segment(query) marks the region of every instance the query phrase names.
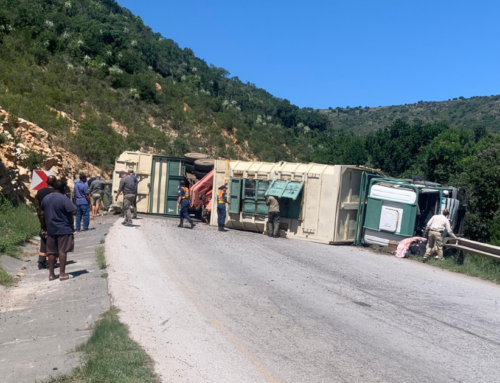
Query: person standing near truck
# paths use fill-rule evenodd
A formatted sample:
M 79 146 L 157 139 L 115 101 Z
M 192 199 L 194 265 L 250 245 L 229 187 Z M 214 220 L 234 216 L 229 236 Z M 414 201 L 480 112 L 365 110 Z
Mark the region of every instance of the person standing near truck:
M 228 204 L 226 190 L 227 192 L 227 186 L 223 185 L 219 187 L 219 190 L 217 198 L 218 205 L 217 203 L 218 225 L 218 231 L 226 231 L 224 227 L 225 226 L 226 214 L 226 204 Z
M 437 260 L 444 260 L 443 251 L 443 233 L 446 231 L 449 236 L 456 238 L 455 234 L 453 233 L 448 219 L 449 211 L 448 209 L 444 209 L 441 215 L 434 215 L 428 222 L 426 227 L 425 234 L 428 234 L 428 239 L 427 248 L 425 254 L 423 258 L 423 262 L 426 262 L 431 255 L 432 252 L 437 248 Z
M 138 185 L 139 181 L 138 180 L 132 169 L 131 168 L 128 172 L 130 177 L 134 180 L 135 190 L 135 196 L 134 201 L 132 205 L 133 209 L 133 214 L 132 218 L 135 219 L 137 219 L 137 203 Z
M 269 237 L 278 238 L 280 237 L 279 233 L 280 217 L 280 206 L 278 201 L 276 197 L 272 196 L 268 196 L 266 200 L 266 204 L 269 208 L 268 219 L 268 233 Z
M 117 194 L 115 198 L 115 203 L 119 197 L 123 192 L 123 207 L 125 219 L 122 224 L 126 226 L 133 226 L 132 216 L 131 211 L 131 207 L 133 203 L 135 196 L 135 184 L 132 178 L 126 175 L 126 172 L 122 170 L 119 174 L 120 179 L 119 188 Z
M 181 206 L 180 213 L 180 223 L 177 227 L 183 227 L 184 218 L 187 219 L 191 226 L 190 229 L 192 229 L 195 225 L 192 220 L 188 213 L 189 203 L 190 205 L 189 198 L 189 189 L 185 185 L 185 181 L 181 180 L 179 183 L 178 196 L 177 207 Z

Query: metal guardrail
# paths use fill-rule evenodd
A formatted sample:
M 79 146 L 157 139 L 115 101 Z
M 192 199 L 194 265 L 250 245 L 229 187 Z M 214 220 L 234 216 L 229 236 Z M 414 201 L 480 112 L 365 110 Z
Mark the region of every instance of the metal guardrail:
M 465 258 L 468 253 L 473 253 L 478 254 L 492 258 L 500 259 L 500 247 L 495 246 L 474 241 L 468 239 L 458 238 L 447 238 L 446 242 L 444 243 L 444 247 L 449 248 L 453 248 L 459 250 L 459 255 L 457 261 L 458 264 L 463 264 Z

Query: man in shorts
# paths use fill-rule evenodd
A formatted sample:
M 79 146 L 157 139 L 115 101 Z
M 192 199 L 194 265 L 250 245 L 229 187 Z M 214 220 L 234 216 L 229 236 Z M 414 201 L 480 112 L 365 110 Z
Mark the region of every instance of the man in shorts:
M 92 205 L 92 217 L 94 218 L 99 215 L 99 205 L 102 201 L 102 198 L 104 193 L 104 189 L 105 181 L 101 180 L 99 176 L 97 176 L 95 180 L 94 180 L 89 188 L 89 192 L 91 197 Z
M 61 281 L 69 279 L 71 276 L 65 272 L 66 261 L 68 252 L 73 252 L 74 248 L 74 226 L 73 221 L 76 214 L 76 209 L 72 202 L 65 196 L 66 182 L 59 180 L 53 184 L 54 192 L 46 196 L 43 200 L 41 205 L 42 225 L 42 230 L 46 230 L 47 234 L 47 241 L 46 246 L 49 259 L 49 281 L 56 279 L 54 272 L 55 263 L 57 258 L 59 258 L 60 272 L 59 278 Z
M 42 228 L 42 218 L 40 209 L 42 201 L 44 197 L 54 192 L 53 185 L 57 178 L 53 175 L 49 175 L 47 179 L 47 187 L 38 190 L 35 196 L 35 204 L 37 213 L 40 223 Z M 47 263 L 46 244 L 47 232 L 40 230 L 40 243 L 38 265 L 39 270 L 47 268 Z

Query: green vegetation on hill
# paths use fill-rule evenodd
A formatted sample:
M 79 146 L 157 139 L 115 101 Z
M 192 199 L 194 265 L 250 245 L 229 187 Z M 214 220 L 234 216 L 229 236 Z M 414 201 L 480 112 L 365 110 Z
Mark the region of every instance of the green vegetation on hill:
M 159 152 L 175 156 L 200 147 L 217 156 L 238 157 L 233 140 L 224 136 L 233 135 L 241 144 L 244 151 L 270 161 L 289 159 L 308 151 L 307 132 L 326 130 L 328 119 L 325 115 L 296 107 L 286 100 L 279 99 L 250 83 L 244 83 L 221 68 L 215 67 L 196 57 L 190 49 L 182 49 L 174 42 L 154 32 L 136 16 L 113 0 L 0 0 L 0 105 L 16 115 L 34 122 L 58 137 L 60 143 L 83 159 L 108 168 L 120 152 L 127 149 L 154 149 Z M 57 110 L 67 113 L 80 124 L 76 135 L 70 133 L 71 121 L 58 115 Z M 127 129 L 127 137 L 116 132 L 111 125 L 113 120 Z
M 421 123 L 443 122 L 458 127 L 469 128 L 480 125 L 494 132 L 500 133 L 500 95 L 482 96 L 467 98 L 461 97 L 451 100 L 439 102 L 429 102 L 421 101 L 415 104 L 408 104 L 395 106 L 377 107 L 373 108 L 360 106 L 356 107 L 322 109 L 320 111 L 328 116 L 330 127 L 334 129 L 343 129 L 355 132 L 357 134 L 368 134 L 391 124 L 399 119 L 412 123 Z

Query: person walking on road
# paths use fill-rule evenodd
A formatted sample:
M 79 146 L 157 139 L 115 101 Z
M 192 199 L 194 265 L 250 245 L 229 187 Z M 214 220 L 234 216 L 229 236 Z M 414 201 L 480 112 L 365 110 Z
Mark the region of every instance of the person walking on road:
M 137 202 L 138 186 L 138 182 L 139 182 L 133 170 L 132 169 L 128 171 L 130 177 L 134 180 L 135 188 L 135 197 L 132 205 L 133 209 L 133 214 L 132 218 L 135 219 L 137 219 Z
M 177 227 L 183 227 L 184 218 L 187 219 L 190 224 L 190 229 L 192 229 L 195 225 L 192 220 L 188 213 L 189 203 L 190 205 L 189 198 L 189 189 L 185 185 L 185 181 L 181 180 L 179 184 L 178 194 L 177 209 L 179 206 L 181 207 L 180 212 L 180 223 Z
M 92 217 L 94 218 L 99 215 L 99 205 L 102 201 L 102 197 L 104 192 L 104 189 L 105 181 L 101 180 L 101 179 L 98 175 L 96 178 L 91 184 L 89 188 L 89 192 L 91 197 L 92 203 Z
M 224 227 L 225 227 L 226 215 L 226 204 L 228 204 L 226 190 L 227 192 L 227 186 L 223 185 L 219 187 L 219 190 L 217 198 L 217 203 L 218 225 L 218 231 L 226 231 Z
M 47 234 L 45 230 L 42 230 L 43 225 L 43 221 L 41 209 L 41 204 L 44 198 L 48 195 L 54 192 L 53 184 L 55 183 L 56 179 L 55 175 L 51 175 L 46 179 L 47 187 L 38 190 L 35 196 L 35 204 L 38 218 L 41 226 L 40 235 L 40 243 L 38 265 L 39 270 L 48 268 L 47 262 L 48 258 L 46 252 L 46 244 Z
M 76 221 L 76 230 L 78 233 L 81 229 L 81 223 L 83 218 L 83 231 L 87 231 L 89 229 L 90 209 L 91 202 L 88 188 L 87 183 L 87 178 L 85 174 L 80 174 L 80 182 L 76 183 L 74 188 L 75 200 L 77 208 Z
M 54 273 L 56 259 L 59 258 L 59 267 L 60 271 L 59 278 L 62 281 L 72 277 L 65 272 L 65 268 L 67 259 L 67 253 L 74 251 L 74 231 L 73 218 L 77 211 L 74 205 L 68 197 L 64 194 L 67 186 L 63 180 L 58 180 L 53 183 L 54 192 L 46 196 L 41 203 L 42 228 L 47 234 L 47 254 L 49 258 L 49 280 L 57 279 Z M 82 185 L 86 182 L 82 180 Z
M 133 224 L 131 212 L 131 207 L 133 203 L 135 196 L 135 187 L 134 180 L 129 176 L 127 176 L 125 171 L 120 171 L 119 176 L 121 178 L 117 194 L 115 198 L 115 202 L 117 201 L 119 196 L 123 193 L 123 207 L 125 219 L 122 224 L 126 226 L 132 226 Z
M 268 219 L 268 233 L 269 237 L 278 238 L 280 237 L 279 233 L 280 217 L 280 207 L 279 202 L 277 198 L 273 196 L 269 196 L 266 200 L 266 204 L 269 208 Z
M 425 254 L 423 258 L 423 262 L 426 262 L 429 258 L 431 256 L 432 252 L 437 250 L 437 260 L 444 260 L 443 251 L 443 233 L 446 231 L 448 235 L 454 238 L 457 238 L 452 231 L 449 220 L 448 221 L 449 209 L 444 209 L 441 215 L 434 215 L 428 222 L 426 227 L 425 234 L 428 234 L 428 239 L 427 248 Z

